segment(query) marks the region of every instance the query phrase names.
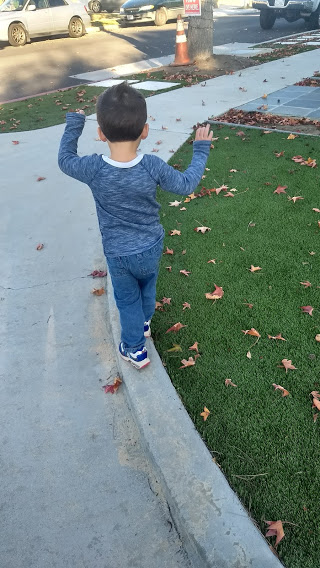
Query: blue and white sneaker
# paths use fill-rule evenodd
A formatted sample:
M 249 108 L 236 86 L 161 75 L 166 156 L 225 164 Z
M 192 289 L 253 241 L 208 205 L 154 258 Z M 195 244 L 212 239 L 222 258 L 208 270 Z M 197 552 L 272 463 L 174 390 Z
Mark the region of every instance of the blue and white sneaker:
M 141 369 L 145 367 L 150 364 L 150 359 L 148 358 L 146 346 L 142 350 L 132 351 L 125 348 L 122 342 L 119 345 L 119 351 L 120 355 L 124 360 L 129 362 L 137 369 Z
M 151 320 L 147 320 L 149 321 L 144 322 L 144 337 L 147 337 L 145 338 L 151 337 L 151 328 L 150 326 Z

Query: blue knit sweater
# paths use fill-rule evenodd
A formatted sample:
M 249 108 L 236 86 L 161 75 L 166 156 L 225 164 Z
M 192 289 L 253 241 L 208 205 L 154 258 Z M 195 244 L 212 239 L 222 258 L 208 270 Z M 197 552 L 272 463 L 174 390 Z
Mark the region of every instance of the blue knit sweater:
M 128 163 L 116 162 L 105 156 L 96 154 L 80 157 L 77 154 L 78 139 L 83 131 L 85 116 L 77 113 L 67 113 L 65 131 L 61 140 L 58 161 L 60 169 L 68 175 L 88 185 L 92 192 L 95 202 L 104 251 L 106 257 L 122 256 L 140 253 L 150 248 L 163 237 L 164 231 L 159 218 L 160 205 L 156 202 L 156 189 L 159 184 L 163 190 L 182 195 L 188 195 L 195 190 L 202 177 L 210 148 L 210 141 L 195 141 L 193 145 L 193 156 L 191 164 L 183 173 L 175 170 L 156 155 L 140 155 Z

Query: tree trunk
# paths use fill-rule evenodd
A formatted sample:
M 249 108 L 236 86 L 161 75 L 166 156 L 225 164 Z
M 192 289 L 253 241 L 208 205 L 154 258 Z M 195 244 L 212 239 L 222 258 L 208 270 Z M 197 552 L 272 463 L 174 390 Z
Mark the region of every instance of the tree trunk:
M 191 60 L 199 61 L 208 59 L 213 56 L 213 0 L 201 0 L 201 16 L 191 16 L 189 20 L 188 35 L 188 48 L 189 56 Z

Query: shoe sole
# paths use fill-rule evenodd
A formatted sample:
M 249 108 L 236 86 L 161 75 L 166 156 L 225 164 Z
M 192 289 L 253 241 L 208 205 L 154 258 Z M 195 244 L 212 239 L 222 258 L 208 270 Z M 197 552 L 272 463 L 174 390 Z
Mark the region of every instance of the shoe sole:
M 144 337 L 147 338 L 151 337 L 151 331 L 150 330 L 144 333 Z
M 148 359 L 148 358 L 143 361 L 142 364 L 136 363 L 130 358 L 124 355 L 120 352 L 119 353 L 122 359 L 126 361 L 131 363 L 137 370 L 139 370 L 144 368 L 150 364 L 150 359 Z

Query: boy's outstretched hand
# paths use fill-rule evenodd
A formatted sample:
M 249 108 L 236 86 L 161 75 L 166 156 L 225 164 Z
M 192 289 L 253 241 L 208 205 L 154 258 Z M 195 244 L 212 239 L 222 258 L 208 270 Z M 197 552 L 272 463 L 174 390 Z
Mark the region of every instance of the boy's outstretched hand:
M 203 127 L 199 127 L 196 131 L 195 140 L 204 140 L 211 141 L 213 136 L 213 132 L 208 130 L 210 129 L 210 125 L 208 123 L 207 125 Z

